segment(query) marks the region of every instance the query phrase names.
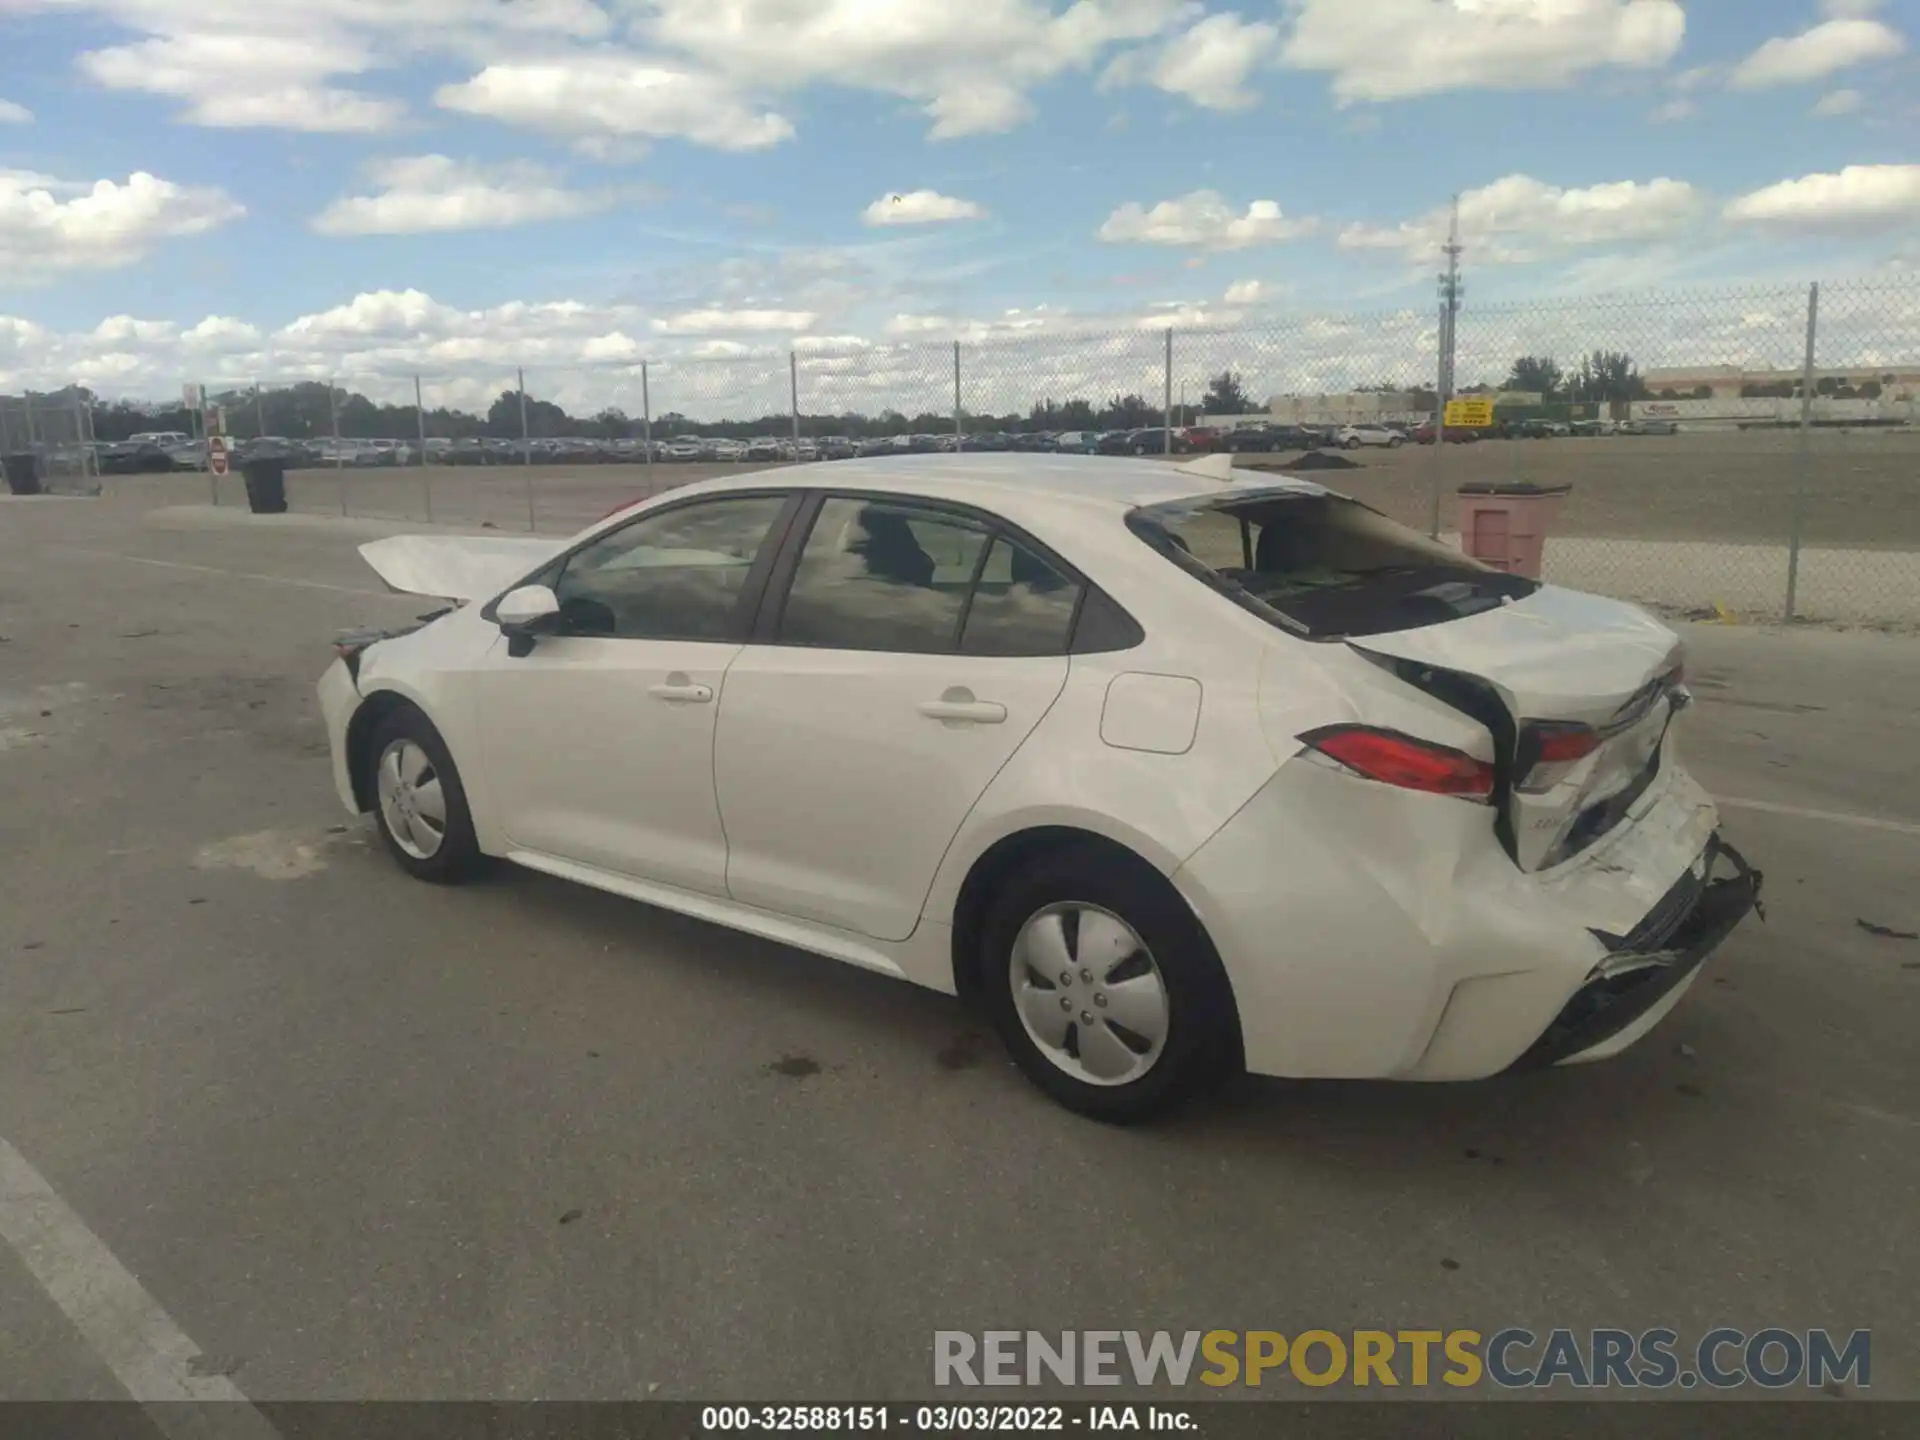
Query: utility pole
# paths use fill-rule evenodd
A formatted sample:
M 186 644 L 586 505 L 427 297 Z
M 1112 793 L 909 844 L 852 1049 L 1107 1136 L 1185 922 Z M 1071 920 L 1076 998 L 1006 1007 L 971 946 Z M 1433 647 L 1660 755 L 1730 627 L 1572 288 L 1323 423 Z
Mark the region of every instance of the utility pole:
M 1444 459 L 1446 408 L 1455 391 L 1455 375 L 1457 318 L 1464 289 L 1460 274 L 1460 258 L 1463 252 L 1459 227 L 1459 195 L 1453 196 L 1447 242 L 1442 248 L 1447 260 L 1447 268 L 1439 277 L 1439 333 L 1436 405 L 1434 417 L 1435 447 L 1431 488 L 1430 536 L 1437 539 L 1440 534 Z

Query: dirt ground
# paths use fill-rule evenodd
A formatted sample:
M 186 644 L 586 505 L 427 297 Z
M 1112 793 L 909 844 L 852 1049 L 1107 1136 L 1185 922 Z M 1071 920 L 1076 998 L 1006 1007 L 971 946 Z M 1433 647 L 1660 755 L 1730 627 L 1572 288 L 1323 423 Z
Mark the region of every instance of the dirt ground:
M 1554 533 L 1567 537 L 1786 544 L 1802 467 L 1796 434 L 1749 431 L 1657 437 L 1607 437 L 1479 443 L 1436 451 L 1420 447 L 1352 452 L 1358 469 L 1315 472 L 1315 477 L 1421 529 L 1427 527 L 1436 479 L 1443 496 L 1442 524 L 1451 529 L 1455 487 L 1475 479 L 1573 486 Z M 567 532 L 651 491 L 711 476 L 769 467 L 750 465 L 662 464 L 645 466 L 580 466 L 304 471 L 289 476 L 290 503 L 298 511 Z M 1802 537 L 1809 546 L 1920 551 L 1920 431 L 1824 431 L 1811 437 Z M 205 501 L 215 490 L 208 476 L 109 477 L 109 491 L 162 490 L 170 501 Z M 239 476 L 218 482 L 221 504 L 245 504 Z

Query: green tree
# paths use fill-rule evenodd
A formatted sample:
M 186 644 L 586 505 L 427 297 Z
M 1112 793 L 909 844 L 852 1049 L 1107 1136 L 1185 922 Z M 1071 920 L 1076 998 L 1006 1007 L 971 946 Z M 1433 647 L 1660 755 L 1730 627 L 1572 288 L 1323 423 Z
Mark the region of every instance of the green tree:
M 1250 414 L 1255 408 L 1254 403 L 1245 392 L 1241 378 L 1228 368 L 1212 379 L 1200 403 L 1201 410 L 1210 415 L 1235 416 Z
M 1504 388 L 1523 393 L 1540 393 L 1546 401 L 1558 398 L 1566 378 L 1561 368 L 1551 356 L 1522 356 L 1514 362 Z
M 1648 390 L 1631 356 L 1624 352 L 1597 350 L 1584 358 L 1567 383 L 1567 398 L 1579 401 L 1606 402 L 1623 402 L 1648 398 Z

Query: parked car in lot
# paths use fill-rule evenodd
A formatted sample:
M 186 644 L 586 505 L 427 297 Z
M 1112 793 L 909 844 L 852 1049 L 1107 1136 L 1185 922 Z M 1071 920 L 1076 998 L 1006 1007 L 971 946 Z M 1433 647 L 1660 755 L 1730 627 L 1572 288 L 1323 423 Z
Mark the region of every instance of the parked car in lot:
M 838 460 L 855 458 L 857 448 L 853 440 L 844 436 L 830 436 L 822 438 L 818 443 L 819 458 L 826 460 Z
M 131 435 L 126 443 L 138 453 L 157 453 L 166 455 L 170 468 L 178 470 L 207 470 L 209 461 L 206 443 L 183 432 L 142 432 Z
M 673 462 L 695 462 L 703 458 L 703 444 L 697 439 L 683 437 L 664 442 L 661 447 L 661 459 Z
M 1647 417 L 1626 420 L 1620 424 L 1617 433 L 1622 435 L 1643 436 L 1671 436 L 1679 434 L 1679 425 L 1672 420 Z
M 1570 431 L 1573 436 L 1582 437 L 1611 435 L 1619 433 L 1619 423 L 1609 418 L 1575 420 L 1570 424 Z
M 740 458 L 755 461 L 775 461 L 782 458 L 782 441 L 774 437 L 757 437 L 745 444 L 744 454 Z
M 1349 425 L 1338 428 L 1332 435 L 1333 443 L 1341 448 L 1350 450 L 1365 447 L 1398 448 L 1406 442 L 1406 435 L 1399 430 L 1379 425 Z
M 1445 439 L 1447 443 L 1462 444 L 1477 443 L 1481 437 L 1479 431 L 1458 427 L 1448 427 L 1445 431 Z M 1417 444 L 1428 445 L 1436 443 L 1437 431 L 1435 426 L 1431 421 L 1417 427 L 1413 432 L 1411 437 Z
M 1760 896 L 1760 877 L 1722 837 L 1714 804 L 1682 766 L 1672 735 L 1690 700 L 1676 635 L 1636 607 L 1493 570 L 1320 486 L 1097 459 L 1008 457 L 887 459 L 710 481 L 624 508 L 571 539 L 400 535 L 361 547 L 389 587 L 456 602 L 423 624 L 344 637 L 318 689 L 341 803 L 368 813 L 398 866 L 424 881 L 464 880 L 492 856 L 964 996 L 982 1008 L 1027 1076 L 1062 1103 L 1100 1119 L 1133 1120 L 1241 1069 L 1292 1077 L 1458 1080 L 1610 1057 L 1657 1025 Z

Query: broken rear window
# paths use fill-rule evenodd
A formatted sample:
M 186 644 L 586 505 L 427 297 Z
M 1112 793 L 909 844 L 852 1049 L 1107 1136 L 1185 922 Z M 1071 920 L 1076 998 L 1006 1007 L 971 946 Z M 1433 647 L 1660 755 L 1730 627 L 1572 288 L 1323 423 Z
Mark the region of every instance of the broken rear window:
M 1127 521 L 1133 532 L 1188 573 L 1281 628 L 1313 640 L 1333 640 L 1418 628 L 1468 616 L 1535 592 L 1538 582 L 1501 572 L 1395 522 L 1355 500 L 1324 492 L 1264 489 L 1158 504 L 1133 511 Z

